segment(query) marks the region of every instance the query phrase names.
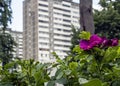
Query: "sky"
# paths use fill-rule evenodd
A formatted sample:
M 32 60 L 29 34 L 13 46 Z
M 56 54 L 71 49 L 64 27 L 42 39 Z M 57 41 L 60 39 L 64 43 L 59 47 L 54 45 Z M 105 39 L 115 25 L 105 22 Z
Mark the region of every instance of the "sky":
M 12 14 L 12 24 L 8 26 L 11 28 L 13 29 L 11 30 L 19 31 L 23 31 L 23 22 L 22 24 L 23 20 L 23 16 L 21 15 L 23 15 L 23 11 L 22 8 L 23 10 L 22 4 L 24 0 L 12 0 L 12 4 L 11 5 L 13 13 Z M 100 7 L 96 4 L 98 4 L 98 0 L 93 0 L 93 8 L 97 8 L 96 9 Z M 78 0 L 74 0 L 72 1 L 79 2 L 79 0 Z

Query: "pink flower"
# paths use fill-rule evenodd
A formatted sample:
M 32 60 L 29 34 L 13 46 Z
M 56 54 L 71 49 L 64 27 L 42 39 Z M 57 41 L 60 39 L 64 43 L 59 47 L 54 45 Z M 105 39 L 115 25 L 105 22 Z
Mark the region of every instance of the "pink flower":
M 95 46 L 101 44 L 102 38 L 97 35 L 92 35 L 90 38 L 90 45 Z
M 108 46 L 109 45 L 109 41 L 106 37 L 102 37 L 102 42 L 101 40 L 102 47 Z
M 118 45 L 118 39 L 114 38 L 115 39 L 108 39 L 104 37 L 102 37 L 102 38 L 97 35 L 96 36 L 95 34 L 91 36 L 89 40 L 81 40 L 79 44 L 81 49 L 85 50 L 89 50 L 93 48 L 94 47 L 103 47 L 116 46 Z
M 80 48 L 84 50 L 89 50 L 93 48 L 95 46 L 99 45 L 100 44 L 102 40 L 99 36 L 95 35 L 92 35 L 90 38 L 90 40 L 81 40 L 79 46 L 80 44 Z
M 103 47 L 108 46 L 117 46 L 118 44 L 118 39 L 114 38 L 115 39 L 109 39 L 109 40 L 104 37 L 103 39 L 102 37 L 102 41 Z
M 117 46 L 118 44 L 118 39 L 114 38 L 115 39 L 111 39 L 111 46 Z
M 79 44 L 81 49 L 85 50 L 89 50 L 94 46 L 91 46 L 89 40 L 81 40 Z

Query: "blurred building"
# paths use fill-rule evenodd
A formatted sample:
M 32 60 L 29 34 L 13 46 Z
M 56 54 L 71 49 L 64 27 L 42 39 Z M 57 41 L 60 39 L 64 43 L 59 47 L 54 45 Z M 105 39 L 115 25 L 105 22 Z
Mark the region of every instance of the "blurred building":
M 23 32 L 18 31 L 14 31 L 10 29 L 12 28 L 6 28 L 8 29 L 4 32 L 7 33 L 11 34 L 11 36 L 12 36 L 14 40 L 17 45 L 15 47 L 14 45 L 14 50 L 13 55 L 14 57 L 21 58 L 22 60 L 23 56 Z M 2 31 L 3 30 L 0 30 L 0 34 Z
M 23 58 L 23 33 L 19 31 L 12 31 L 11 29 L 10 33 L 14 39 L 14 40 L 17 44 L 14 48 L 15 52 L 13 53 L 14 55 L 14 57 L 21 58 Z
M 79 4 L 74 2 L 71 0 L 24 0 L 23 3 L 23 30 L 24 50 L 24 57 L 28 59 L 30 58 L 34 58 L 36 60 L 46 62 L 51 62 L 55 60 L 52 55 L 51 53 L 55 51 L 60 58 L 65 58 L 70 50 L 71 42 L 70 43 L 71 37 L 71 27 L 72 23 L 75 27 L 79 28 L 80 27 L 79 22 Z

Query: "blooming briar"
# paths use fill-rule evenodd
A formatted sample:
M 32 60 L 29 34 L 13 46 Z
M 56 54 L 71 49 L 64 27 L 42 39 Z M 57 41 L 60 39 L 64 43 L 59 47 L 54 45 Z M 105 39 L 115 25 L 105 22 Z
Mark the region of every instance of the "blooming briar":
M 81 40 L 80 43 L 80 48 L 84 50 L 88 50 L 92 48 L 93 46 L 89 44 L 91 43 L 87 40 Z
M 85 50 L 89 50 L 96 46 L 108 47 L 109 46 L 117 46 L 118 44 L 118 39 L 114 38 L 115 39 L 108 39 L 104 37 L 99 37 L 99 36 L 95 34 L 91 36 L 89 40 L 85 40 L 85 39 L 80 40 L 80 43 L 79 44 L 81 49 Z
M 110 43 L 112 43 L 111 46 L 117 46 L 118 44 L 118 39 L 114 38 L 116 39 L 111 39 L 112 42 Z
M 100 44 L 102 40 L 99 36 L 95 35 L 92 35 L 90 38 L 90 40 L 81 40 L 80 43 L 80 48 L 84 50 L 89 50 L 93 48 L 95 46 L 96 46 Z

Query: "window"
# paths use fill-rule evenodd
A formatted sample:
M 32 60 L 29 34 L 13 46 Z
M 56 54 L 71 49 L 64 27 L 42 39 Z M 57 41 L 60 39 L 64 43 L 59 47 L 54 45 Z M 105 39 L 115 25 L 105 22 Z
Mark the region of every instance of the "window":
M 42 4 L 39 3 L 39 6 L 48 7 L 48 5 Z
M 38 8 L 39 11 L 44 12 L 49 12 L 47 10 L 39 9 Z
M 61 21 L 63 19 L 61 18 L 56 18 L 56 17 L 53 19 Z
M 66 2 L 71 2 L 71 0 L 62 0 Z
M 54 7 L 54 9 L 60 10 L 66 12 L 72 12 L 70 10 L 62 9 L 63 8 Z
M 72 20 L 63 19 L 64 22 L 66 22 L 70 23 L 71 21 Z
M 73 16 L 73 18 L 79 19 L 77 16 Z
M 74 14 L 80 14 L 76 11 L 73 11 Z
M 62 30 L 65 32 L 69 32 L 70 34 L 71 30 Z
M 48 23 L 48 21 L 40 20 L 39 21 L 39 22 L 46 23 Z
M 39 14 L 39 17 L 48 18 L 50 18 L 46 15 Z
M 63 4 L 63 6 L 67 7 L 71 7 L 69 5 Z
M 72 17 L 69 15 L 63 14 L 64 17 Z
M 67 27 L 71 27 L 71 25 L 69 25 L 63 24 L 63 26 Z
M 39 25 L 40 28 L 47 28 L 49 27 L 45 26 Z
M 55 1 L 54 4 L 61 5 L 61 2 Z
M 62 24 L 58 23 L 54 23 L 54 25 L 58 25 L 62 26 Z
M 63 15 L 61 13 L 55 12 L 53 13 L 57 15 Z

